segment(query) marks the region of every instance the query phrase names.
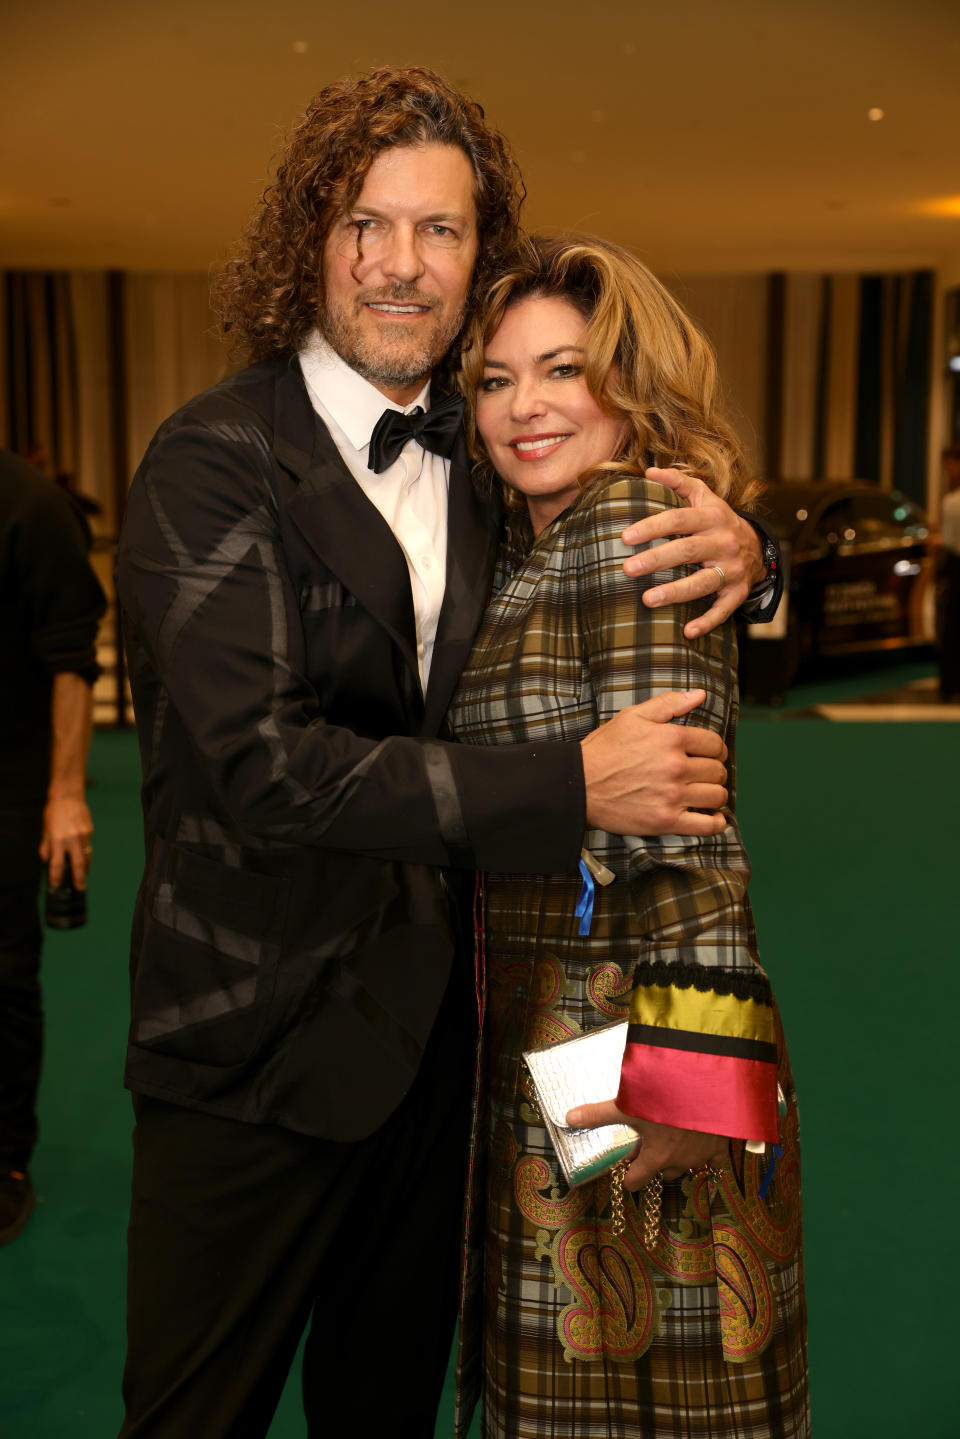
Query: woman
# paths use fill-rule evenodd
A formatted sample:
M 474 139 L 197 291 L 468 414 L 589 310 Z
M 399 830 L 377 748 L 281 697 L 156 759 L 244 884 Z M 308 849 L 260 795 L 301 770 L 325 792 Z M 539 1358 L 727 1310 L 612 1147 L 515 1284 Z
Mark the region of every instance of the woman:
M 589 830 L 584 847 L 616 877 L 595 890 L 588 934 L 578 915 L 588 882 L 579 875 L 488 876 L 485 943 L 488 1181 L 484 1270 L 483 1433 L 508 1439 L 661 1439 L 665 1436 L 800 1436 L 809 1433 L 794 1089 L 768 980 L 759 965 L 746 890 L 749 870 L 732 809 L 725 833 L 697 838 L 626 839 Z M 473 744 L 581 737 L 616 710 L 666 690 L 703 688 L 706 698 L 692 718 L 721 732 L 732 754 L 737 705 L 733 624 L 689 641 L 682 627 L 703 605 L 649 610 L 623 572 L 621 532 L 633 515 L 678 503 L 653 466 L 696 472 L 732 504 L 748 504 L 758 487 L 746 479 L 737 441 L 715 412 L 715 370 L 708 344 L 653 276 L 627 253 L 597 240 L 537 241 L 494 289 L 468 340 L 462 375 L 476 455 L 513 510 L 513 540 L 453 709 L 456 733 Z M 522 1065 L 522 1052 L 622 1018 L 630 1020 L 618 1097 L 572 1122 L 596 1123 L 622 1111 L 643 1140 L 624 1183 L 644 1190 L 624 1198 L 626 1230 L 618 1237 L 611 1216 L 609 1175 L 577 1190 L 564 1187 Z

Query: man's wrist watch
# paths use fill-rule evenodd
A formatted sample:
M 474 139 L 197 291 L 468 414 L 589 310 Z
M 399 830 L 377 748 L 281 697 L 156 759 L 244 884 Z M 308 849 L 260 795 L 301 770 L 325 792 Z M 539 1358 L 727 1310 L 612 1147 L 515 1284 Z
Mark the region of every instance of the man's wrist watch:
M 751 593 L 760 592 L 777 579 L 780 561 L 780 550 L 775 540 L 767 533 L 759 530 L 758 535 L 761 542 L 761 556 L 764 567 L 764 574 L 754 587 Z
M 774 533 L 760 517 L 753 513 L 741 515 L 754 527 L 760 541 L 761 555 L 764 566 L 764 575 L 751 589 L 742 607 L 743 617 L 754 623 L 763 623 L 773 618 L 781 599 L 783 587 L 783 577 L 780 546 Z

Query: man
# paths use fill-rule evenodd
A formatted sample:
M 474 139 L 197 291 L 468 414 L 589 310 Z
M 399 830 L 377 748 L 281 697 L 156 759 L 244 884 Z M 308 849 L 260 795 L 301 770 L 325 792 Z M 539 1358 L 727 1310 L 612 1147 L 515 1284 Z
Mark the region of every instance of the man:
M 68 855 L 76 886 L 84 889 L 91 855 L 92 822 L 85 798 L 85 769 L 91 734 L 92 684 L 99 671 L 95 656 L 97 625 L 106 603 L 87 557 L 87 538 L 66 496 L 22 459 L 0 451 L 0 672 L 4 679 L 0 711 L 0 1245 L 11 1241 L 23 1230 L 36 1200 L 27 1167 L 37 1136 L 36 1103 L 42 1056 L 42 1014 L 39 975 L 42 935 L 38 904 L 43 863 L 48 865 L 51 886 L 59 885 Z
M 691 710 L 699 696 L 664 696 L 574 744 L 475 750 L 436 738 L 487 597 L 499 526 L 490 502 L 472 490 L 456 402 L 424 419 L 432 375 L 442 374 L 472 300 L 514 245 L 522 185 L 513 160 L 478 108 L 426 70 L 385 70 L 323 90 L 293 136 L 240 257 L 223 284 L 224 321 L 259 363 L 189 404 L 160 429 L 133 484 L 118 569 L 143 759 L 147 860 L 133 931 L 133 1015 L 127 1075 L 136 1109 L 125 1436 L 264 1435 L 302 1331 L 311 1322 L 303 1377 L 309 1434 L 430 1436 L 449 1351 L 456 1299 L 458 1240 L 477 1003 L 458 880 L 478 868 L 540 872 L 576 868 L 584 822 L 623 832 L 715 832 L 723 823 L 723 749 L 711 734 L 661 723 Z M 715 561 L 746 594 L 736 517 L 701 508 L 674 558 Z M 679 583 L 715 589 L 714 569 Z M 763 572 L 750 528 L 743 543 Z

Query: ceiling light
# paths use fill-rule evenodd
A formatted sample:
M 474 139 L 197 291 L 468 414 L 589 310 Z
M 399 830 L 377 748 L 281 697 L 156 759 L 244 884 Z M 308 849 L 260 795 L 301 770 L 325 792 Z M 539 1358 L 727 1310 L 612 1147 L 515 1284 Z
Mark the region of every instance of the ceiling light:
M 960 218 L 960 195 L 953 195 L 949 196 L 942 196 L 917 202 L 911 208 L 920 213 L 949 218 Z
M 294 53 L 301 55 L 307 53 L 309 49 L 309 43 L 304 40 L 295 40 L 292 46 Z
M 871 107 L 867 112 L 867 118 L 873 122 L 877 122 L 883 119 L 885 114 L 884 110 L 879 107 Z

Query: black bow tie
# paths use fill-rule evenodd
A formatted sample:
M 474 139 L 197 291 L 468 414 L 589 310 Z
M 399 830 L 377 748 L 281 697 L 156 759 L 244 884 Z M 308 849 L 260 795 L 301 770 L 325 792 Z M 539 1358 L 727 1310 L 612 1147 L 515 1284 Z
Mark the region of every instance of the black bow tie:
M 391 409 L 386 409 L 375 425 L 370 440 L 368 466 L 374 473 L 382 473 L 397 459 L 408 440 L 414 438 L 424 449 L 448 458 L 452 455 L 463 414 L 464 398 L 455 393 L 445 398 L 425 412 L 419 405 L 410 415 Z

